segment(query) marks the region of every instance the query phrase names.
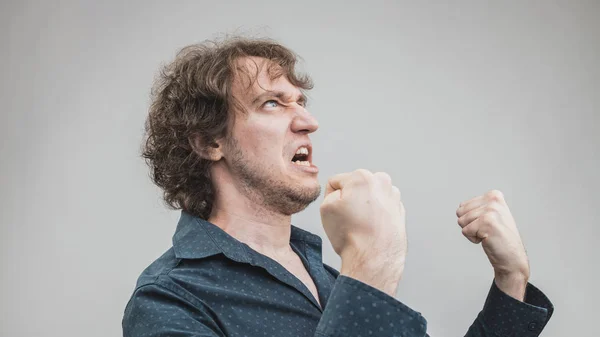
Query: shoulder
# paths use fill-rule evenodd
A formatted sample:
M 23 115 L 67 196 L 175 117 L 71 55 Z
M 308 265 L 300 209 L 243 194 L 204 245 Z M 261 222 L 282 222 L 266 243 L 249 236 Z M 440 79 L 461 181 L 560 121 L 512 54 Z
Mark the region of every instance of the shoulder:
M 135 289 L 137 289 L 144 286 L 156 283 L 161 276 L 165 276 L 169 274 L 174 268 L 176 268 L 180 261 L 180 259 L 176 258 L 173 248 L 170 248 L 158 258 L 145 268 L 137 280 Z
M 194 296 L 186 289 L 190 279 L 198 280 L 197 276 L 201 273 L 209 272 L 210 266 L 203 265 L 203 259 L 195 260 L 180 259 L 176 257 L 172 247 L 163 254 L 149 265 L 144 270 L 138 278 L 134 289 L 127 303 L 125 310 L 125 317 L 128 317 L 135 313 L 145 312 L 150 314 L 171 308 L 175 310 L 190 305 L 197 308 L 204 307 L 201 299 Z M 194 283 L 197 286 L 202 285 Z

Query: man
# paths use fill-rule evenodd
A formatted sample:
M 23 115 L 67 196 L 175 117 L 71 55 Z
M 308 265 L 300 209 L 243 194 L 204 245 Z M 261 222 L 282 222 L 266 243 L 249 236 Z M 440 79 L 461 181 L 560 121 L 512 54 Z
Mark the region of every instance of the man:
M 363 336 L 427 336 L 424 316 L 393 298 L 403 274 L 407 251 L 405 212 L 399 191 L 387 174 L 359 170 L 334 176 L 328 182 L 320 212 L 325 231 L 343 264 L 339 272 L 322 262 L 320 237 L 291 225 L 291 216 L 305 208 L 321 194 L 309 136 L 318 129 L 317 120 L 307 111 L 304 91 L 311 88 L 310 78 L 295 74 L 296 57 L 290 50 L 271 40 L 236 38 L 186 47 L 163 72 L 156 85 L 146 128 L 148 134 L 143 153 L 152 170 L 154 182 L 164 190 L 164 198 L 171 207 L 182 210 L 172 247 L 144 271 L 126 308 L 122 324 L 124 336 Z M 458 222 L 464 235 L 474 243 L 481 243 L 495 271 L 495 277 L 483 309 L 467 332 L 467 336 L 537 336 L 552 315 L 553 306 L 542 292 L 529 283 L 529 263 L 515 223 L 501 193 L 491 192 L 462 203 L 457 210 Z

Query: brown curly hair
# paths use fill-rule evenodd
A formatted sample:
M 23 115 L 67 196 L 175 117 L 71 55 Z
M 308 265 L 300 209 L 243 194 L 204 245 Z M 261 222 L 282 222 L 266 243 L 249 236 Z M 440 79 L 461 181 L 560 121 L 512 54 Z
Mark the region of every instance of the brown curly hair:
M 272 78 L 284 76 L 294 85 L 302 90 L 312 89 L 312 83 L 308 75 L 298 75 L 295 70 L 298 56 L 289 49 L 270 39 L 231 37 L 221 40 L 207 41 L 185 47 L 178 52 L 174 61 L 163 68 L 155 82 L 151 92 L 152 100 L 145 126 L 145 139 L 142 146 L 142 156 L 150 168 L 150 176 L 154 183 L 162 188 L 165 204 L 172 209 L 182 209 L 205 220 L 210 216 L 214 200 L 214 191 L 210 175 L 211 161 L 203 158 L 196 153 L 191 146 L 189 140 L 193 136 L 200 136 L 203 144 L 211 147 L 217 139 L 227 138 L 230 124 L 234 120 L 235 112 L 244 110 L 232 94 L 233 77 L 242 70 L 236 65 L 238 60 L 245 57 L 259 57 L 269 60 L 269 73 Z M 256 73 L 249 83 L 251 87 L 256 78 Z

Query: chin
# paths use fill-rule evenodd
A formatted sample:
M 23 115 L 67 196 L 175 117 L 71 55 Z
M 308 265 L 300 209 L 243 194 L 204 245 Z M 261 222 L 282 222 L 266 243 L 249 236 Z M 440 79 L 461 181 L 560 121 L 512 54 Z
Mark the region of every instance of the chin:
M 315 178 L 307 179 L 301 183 L 299 187 L 303 192 L 303 194 L 310 195 L 316 194 L 314 195 L 316 195 L 315 199 L 319 196 L 321 191 L 321 187 L 319 182 L 316 177 Z
M 291 215 L 300 212 L 306 208 L 319 197 L 321 191 L 321 187 L 315 179 L 315 183 L 307 184 L 290 189 L 284 198 L 277 201 L 281 207 L 280 209 L 286 214 Z
M 314 184 L 308 188 L 311 188 L 314 195 L 315 195 L 315 199 L 319 197 L 321 191 L 321 187 L 318 181 L 315 178 Z

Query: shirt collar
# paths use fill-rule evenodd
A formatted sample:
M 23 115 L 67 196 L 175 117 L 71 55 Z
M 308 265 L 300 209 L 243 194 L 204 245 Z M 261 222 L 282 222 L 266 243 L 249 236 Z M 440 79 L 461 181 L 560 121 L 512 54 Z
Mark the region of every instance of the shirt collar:
M 193 259 L 198 259 L 222 253 L 231 259 L 242 262 L 250 262 L 252 260 L 249 254 L 249 246 L 233 237 L 217 226 L 208 221 L 192 215 L 187 212 L 182 210 L 180 219 L 173 237 L 173 246 L 175 254 L 177 258 Z M 322 240 L 319 236 L 297 227 L 291 224 L 291 236 L 290 241 L 302 241 L 320 250 L 322 245 Z

